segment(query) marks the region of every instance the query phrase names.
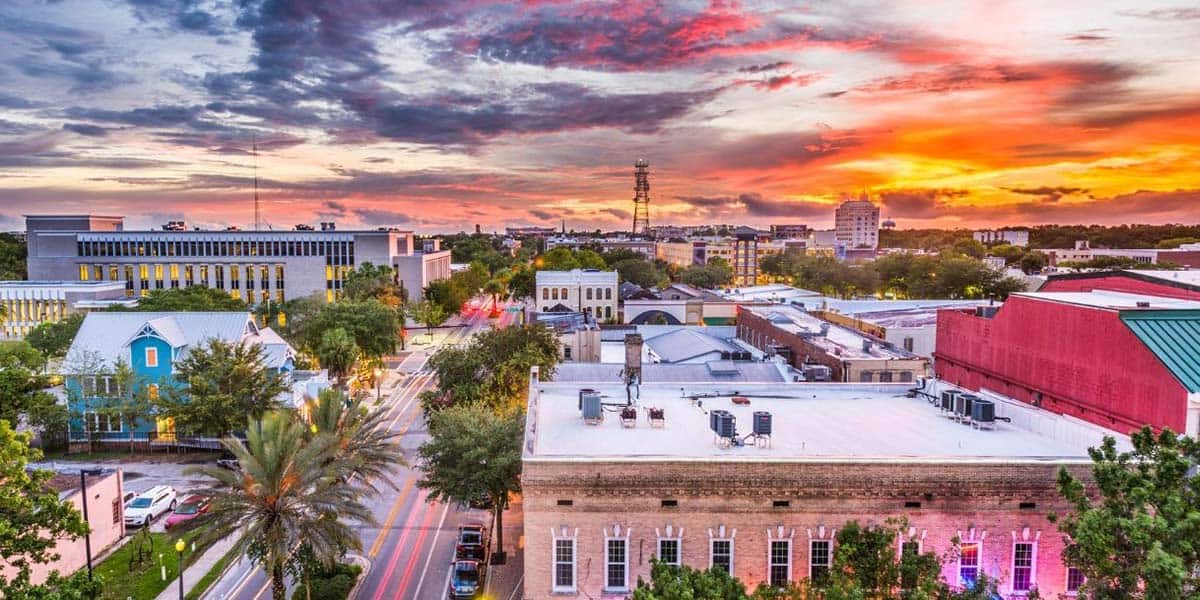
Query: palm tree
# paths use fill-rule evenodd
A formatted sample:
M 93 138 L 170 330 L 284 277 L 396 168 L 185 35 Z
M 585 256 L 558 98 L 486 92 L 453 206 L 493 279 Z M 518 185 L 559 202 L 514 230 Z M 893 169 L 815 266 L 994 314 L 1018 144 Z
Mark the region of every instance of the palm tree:
M 325 458 L 340 480 L 368 488 L 376 494 L 380 491 L 374 483 L 381 480 L 396 490 L 390 476 L 389 467 L 406 464 L 400 446 L 400 435 L 386 426 L 387 412 L 384 408 L 368 409 L 359 397 L 349 400 L 338 390 L 328 389 L 321 392 L 318 400 L 309 404 L 310 438 L 325 436 L 333 438 L 331 453 Z
M 508 287 L 506 283 L 499 279 L 491 279 L 483 286 L 483 292 L 492 296 L 494 306 L 498 309 L 501 301 L 507 299 L 508 293 Z
M 216 479 L 220 484 L 211 490 L 212 508 L 203 518 L 207 527 L 205 535 L 213 540 L 232 535 L 241 535 L 234 547 L 235 553 L 247 555 L 266 570 L 271 581 L 273 600 L 286 600 L 285 574 L 295 549 L 303 545 L 312 556 L 326 565 L 333 565 L 347 549 L 361 550 L 361 541 L 345 520 L 350 519 L 369 524 L 374 523 L 373 513 L 363 504 L 364 486 L 349 483 L 339 476 L 347 470 L 329 458 L 338 455 L 339 437 L 332 435 L 309 436 L 304 425 L 292 412 L 277 411 L 264 415 L 260 427 L 247 427 L 247 440 L 226 439 L 222 444 L 240 460 L 240 472 L 211 467 L 189 469 Z

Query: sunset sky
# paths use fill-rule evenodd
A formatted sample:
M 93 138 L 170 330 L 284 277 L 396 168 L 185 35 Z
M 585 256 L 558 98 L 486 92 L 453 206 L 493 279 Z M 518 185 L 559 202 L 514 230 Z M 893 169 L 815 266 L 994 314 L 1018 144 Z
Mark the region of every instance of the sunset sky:
M 652 164 L 650 223 L 803 223 L 828 228 L 839 195 L 866 191 L 900 227 L 1200 221 L 1200 6 L 1193 2 L 996 1 L 642 2 L 301 0 L 7 0 L 0 13 L 0 229 L 21 228 L 21 214 L 85 212 L 126 215 L 130 227 L 151 227 L 179 217 L 201 226 L 252 224 L 252 143 L 256 140 L 264 219 L 276 229 L 334 219 L 340 227 L 393 225 L 425 232 L 567 223 L 568 228 L 629 228 L 633 161 L 644 156 Z

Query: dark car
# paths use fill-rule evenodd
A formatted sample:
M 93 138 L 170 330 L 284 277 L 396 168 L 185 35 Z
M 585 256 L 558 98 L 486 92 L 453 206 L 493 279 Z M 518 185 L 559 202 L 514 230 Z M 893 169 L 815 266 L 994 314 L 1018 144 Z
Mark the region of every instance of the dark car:
M 454 562 L 451 572 L 451 576 L 449 584 L 448 595 L 451 600 L 464 600 L 476 598 L 481 590 L 479 561 L 470 560 L 459 560 Z
M 487 542 L 485 529 L 482 524 L 470 523 L 459 527 L 455 550 L 455 560 L 469 560 L 482 561 L 486 554 Z
M 240 470 L 240 462 L 234 454 L 228 451 L 224 451 L 221 456 L 217 459 L 216 464 L 220 467 L 226 468 L 232 470 Z

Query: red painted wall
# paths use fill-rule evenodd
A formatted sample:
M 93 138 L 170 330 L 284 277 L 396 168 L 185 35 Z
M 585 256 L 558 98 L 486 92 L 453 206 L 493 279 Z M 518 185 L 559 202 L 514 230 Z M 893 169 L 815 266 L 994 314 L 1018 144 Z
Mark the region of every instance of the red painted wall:
M 938 312 L 935 372 L 942 379 L 976 391 L 984 387 L 1026 402 L 1039 403 L 1045 409 L 1077 417 L 1125 433 L 1146 424 L 1185 431 L 1187 390 L 1119 319 L 1117 312 L 1011 296 L 992 319 L 977 317 L 971 312 L 944 309 Z
M 1086 292 L 1096 290 L 1105 290 L 1130 293 L 1135 293 L 1181 299 L 1200 300 L 1200 291 L 1190 290 L 1159 283 L 1150 282 L 1121 275 L 1108 274 L 1089 278 L 1072 278 L 1062 279 L 1050 278 L 1038 291 L 1051 292 Z

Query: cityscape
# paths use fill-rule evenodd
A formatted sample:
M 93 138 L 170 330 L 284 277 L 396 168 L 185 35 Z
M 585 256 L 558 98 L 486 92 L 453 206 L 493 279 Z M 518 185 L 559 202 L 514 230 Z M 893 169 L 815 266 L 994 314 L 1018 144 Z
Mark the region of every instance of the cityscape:
M 0 598 L 39 600 L 878 600 L 1191 599 L 1200 591 L 1200 166 L 1200 9 L 1184 3 L 652 1 L 427 3 L 394 1 L 15 0 L 0 12 L 0 400 Z

